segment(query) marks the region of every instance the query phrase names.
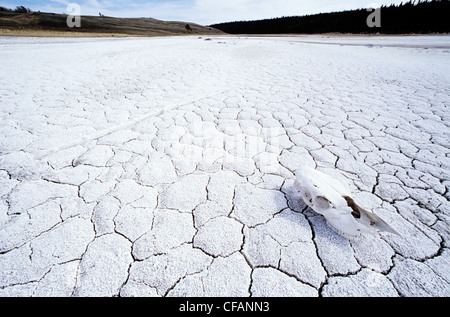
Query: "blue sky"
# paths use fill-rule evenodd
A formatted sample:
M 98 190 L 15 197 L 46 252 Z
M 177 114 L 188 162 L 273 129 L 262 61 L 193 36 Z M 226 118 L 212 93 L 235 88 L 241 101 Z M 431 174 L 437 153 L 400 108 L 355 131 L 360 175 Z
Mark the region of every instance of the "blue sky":
M 105 15 L 119 17 L 150 17 L 165 20 L 174 20 L 199 23 L 205 25 L 215 23 L 239 20 L 249 20 L 285 16 L 300 15 L 356 9 L 365 7 L 386 5 L 393 3 L 398 4 L 404 0 L 274 0 L 152 0 L 148 1 L 140 0 L 132 0 L 128 1 L 120 0 L 115 1 L 107 0 L 0 0 L 0 6 L 11 8 L 21 5 L 28 7 L 35 11 L 66 13 L 67 4 L 72 2 L 80 5 L 82 15 L 96 15 L 100 12 Z

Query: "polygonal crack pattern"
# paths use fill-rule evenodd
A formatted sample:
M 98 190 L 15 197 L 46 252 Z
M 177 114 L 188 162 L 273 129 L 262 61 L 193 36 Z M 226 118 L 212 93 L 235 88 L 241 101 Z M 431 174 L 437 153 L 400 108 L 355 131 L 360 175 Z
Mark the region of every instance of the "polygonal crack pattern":
M 2 122 L 0 144 L 0 296 L 450 296 L 449 250 L 450 188 L 449 115 L 447 108 L 450 82 L 441 65 L 448 62 L 448 53 L 435 49 L 332 46 L 300 43 L 293 38 L 277 39 L 224 38 L 220 46 L 215 40 L 206 42 L 192 38 L 171 39 L 93 40 L 88 46 L 76 45 L 86 40 L 71 40 L 60 46 L 57 63 L 47 48 L 53 40 L 22 40 L 34 50 L 10 42 L 0 54 L 8 63 L 0 75 L 0 115 Z M 347 180 L 361 205 L 386 219 L 402 236 L 383 234 L 352 241 L 335 234 L 322 217 L 304 206 L 293 187 L 295 169 L 303 163 Z M 18 61 L 33 52 L 33 67 Z M 108 54 L 114 57 L 114 64 L 109 63 Z M 402 54 L 409 54 L 405 63 Z

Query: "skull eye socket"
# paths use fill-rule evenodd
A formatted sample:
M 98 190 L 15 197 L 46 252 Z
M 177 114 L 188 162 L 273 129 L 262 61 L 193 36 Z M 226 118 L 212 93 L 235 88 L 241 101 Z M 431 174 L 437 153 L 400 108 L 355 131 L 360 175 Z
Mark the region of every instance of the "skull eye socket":
M 317 196 L 315 200 L 316 203 L 319 208 L 329 208 L 331 206 L 331 202 L 326 198 L 322 196 Z

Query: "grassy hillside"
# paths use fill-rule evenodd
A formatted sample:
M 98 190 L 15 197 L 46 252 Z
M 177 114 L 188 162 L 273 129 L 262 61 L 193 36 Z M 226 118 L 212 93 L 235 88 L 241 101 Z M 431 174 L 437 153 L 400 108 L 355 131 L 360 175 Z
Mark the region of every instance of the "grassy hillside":
M 23 34 L 37 35 L 42 34 L 64 34 L 68 36 L 72 34 L 83 34 L 88 35 L 93 34 L 147 36 L 152 36 L 202 34 L 222 34 L 222 31 L 209 27 L 202 26 L 194 23 L 161 21 L 156 19 L 148 18 L 117 18 L 101 16 L 81 16 L 81 27 L 69 28 L 66 23 L 67 15 L 59 14 L 35 12 L 18 12 L 10 10 L 0 11 L 0 34 L 8 34 L 12 35 Z
M 284 17 L 280 18 L 262 20 L 233 22 L 211 25 L 213 27 L 232 34 L 274 34 L 305 33 L 307 34 L 336 32 L 341 33 L 373 33 L 396 34 L 413 33 L 448 33 L 450 30 L 450 4 L 449 0 L 434 0 L 430 1 L 422 0 L 412 0 L 397 6 L 394 5 L 381 7 L 381 27 L 369 28 L 366 22 L 367 18 L 370 14 L 366 9 L 362 9 L 350 11 L 327 13 L 305 16 Z

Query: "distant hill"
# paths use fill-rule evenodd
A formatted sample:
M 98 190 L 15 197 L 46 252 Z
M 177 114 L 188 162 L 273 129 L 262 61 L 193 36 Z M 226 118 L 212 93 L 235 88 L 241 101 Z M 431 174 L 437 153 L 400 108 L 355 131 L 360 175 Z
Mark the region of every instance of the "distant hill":
M 367 18 L 371 13 L 364 9 L 350 11 L 327 13 L 305 16 L 297 16 L 251 21 L 243 21 L 215 24 L 210 26 L 228 33 L 235 34 L 304 34 L 327 33 L 358 33 L 369 34 L 373 33 L 390 34 L 421 33 L 421 34 L 432 33 L 448 33 L 450 30 L 450 4 L 449 0 L 434 0 L 430 1 L 416 0 L 412 0 L 397 6 L 394 5 L 381 7 L 381 27 L 376 27 L 370 28 L 366 22 Z
M 22 10 L 14 11 L 0 7 L 0 28 L 0 34 L 48 34 L 48 32 L 56 32 L 70 36 L 71 33 L 97 34 L 118 35 L 147 36 L 182 35 L 196 34 L 200 35 L 205 34 L 223 34 L 223 32 L 211 27 L 202 26 L 194 23 L 180 22 L 171 22 L 148 18 L 117 18 L 102 16 L 81 16 L 81 27 L 69 28 L 66 23 L 67 15 L 61 14 L 34 12 L 26 12 L 30 10 Z

